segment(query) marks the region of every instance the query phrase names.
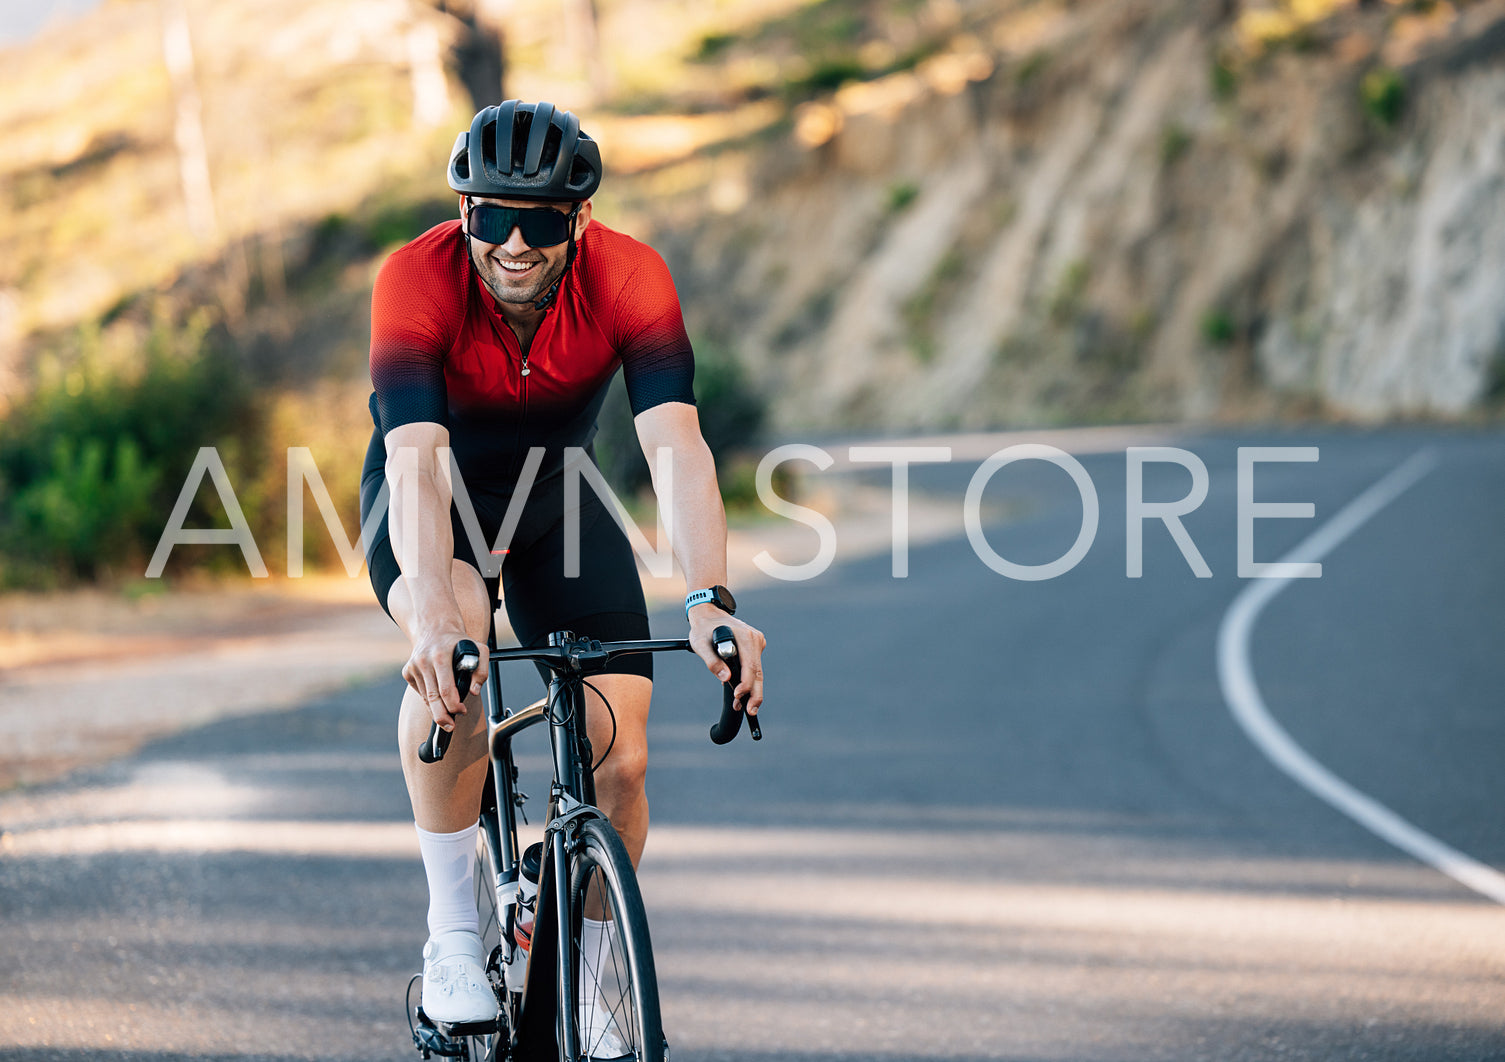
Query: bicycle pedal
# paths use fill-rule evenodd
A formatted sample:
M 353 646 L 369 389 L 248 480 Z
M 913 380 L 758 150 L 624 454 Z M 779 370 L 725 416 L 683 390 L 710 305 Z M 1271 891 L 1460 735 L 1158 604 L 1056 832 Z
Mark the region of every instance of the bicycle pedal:
M 499 1031 L 501 1024 L 499 1017 L 481 1021 L 447 1023 L 424 1017 L 445 1039 L 457 1040 L 467 1037 L 483 1036 L 493 1034 Z
M 489 1035 L 499 1032 L 501 1025 L 500 1017 L 486 1021 L 448 1023 L 432 1019 L 419 1007 L 415 1011 L 412 1032 L 415 1046 L 425 1060 L 435 1056 L 450 1058 L 468 1056 L 468 1047 L 464 1042 L 465 1038 Z
M 450 1041 L 419 1008 L 415 1016 L 416 1020 L 412 1028 L 413 1043 L 423 1059 L 428 1060 L 436 1056 L 447 1058 L 454 1058 L 466 1053 L 465 1045 L 457 1041 Z

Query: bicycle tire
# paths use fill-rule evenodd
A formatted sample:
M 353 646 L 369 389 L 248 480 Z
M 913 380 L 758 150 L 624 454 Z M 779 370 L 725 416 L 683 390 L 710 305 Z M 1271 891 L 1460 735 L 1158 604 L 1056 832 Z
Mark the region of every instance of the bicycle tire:
M 495 891 L 496 870 L 491 865 L 491 857 L 483 835 L 478 840 L 477 858 L 474 872 L 476 900 L 479 919 L 479 927 L 486 963 L 487 975 L 499 997 L 503 996 L 505 989 L 497 990 L 497 984 L 503 973 L 499 965 L 502 928 L 500 922 Z M 487 1034 L 464 1038 L 468 1062 L 494 1062 L 500 1053 L 501 1034 Z
M 633 866 L 621 839 L 605 818 L 586 818 L 570 853 L 570 922 L 566 953 L 576 972 L 576 1005 L 560 1008 L 561 1021 L 573 1021 L 577 1035 L 568 1039 L 561 1028 L 559 1037 L 561 1062 L 579 1062 L 566 1058 L 564 1044 L 571 1038 L 581 1045 L 583 1056 L 592 1059 L 632 1058 L 637 1062 L 667 1062 L 667 1045 L 663 1035 L 657 984 L 647 918 Z M 611 917 L 605 920 L 595 942 L 582 955 L 582 919 L 593 883 L 597 883 Z

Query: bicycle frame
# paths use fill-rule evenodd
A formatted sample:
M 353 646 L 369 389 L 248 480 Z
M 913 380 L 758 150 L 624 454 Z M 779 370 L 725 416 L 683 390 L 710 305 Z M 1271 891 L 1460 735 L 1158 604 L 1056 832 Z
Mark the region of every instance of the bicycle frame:
M 516 824 L 518 801 L 511 742 L 521 731 L 548 721 L 554 771 L 545 826 L 546 853 L 541 867 L 534 927 L 522 999 L 505 1030 L 510 1039 L 508 1057 L 518 1062 L 540 1059 L 553 1062 L 559 1057 L 556 1020 L 558 1000 L 575 998 L 574 971 L 556 955 L 562 922 L 569 909 L 569 881 L 559 871 L 567 866 L 569 826 L 592 814 L 606 818 L 594 805 L 595 794 L 584 731 L 586 677 L 601 670 L 610 659 L 626 653 L 691 650 L 686 639 L 603 643 L 577 638 L 569 631 L 550 634 L 548 647 L 492 649 L 483 699 L 487 722 L 490 776 L 481 811 L 481 832 L 498 873 L 493 884 L 500 930 L 505 935 L 508 909 L 516 904 L 521 859 Z M 547 698 L 510 715 L 505 708 L 496 664 L 516 660 L 540 661 L 552 669 Z M 568 1058 L 579 1056 L 579 1044 L 565 1043 Z M 576 1035 L 570 1022 L 562 1022 L 567 1041 Z

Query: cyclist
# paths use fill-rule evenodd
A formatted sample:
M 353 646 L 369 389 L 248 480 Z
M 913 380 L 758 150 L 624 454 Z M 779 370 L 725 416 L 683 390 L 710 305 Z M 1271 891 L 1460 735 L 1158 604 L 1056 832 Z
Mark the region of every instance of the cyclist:
M 371 353 L 373 433 L 362 476 L 362 526 L 389 484 L 388 511 L 365 547 L 377 600 L 412 642 L 399 721 L 399 746 L 430 894 L 421 1005 L 431 1018 L 449 1022 L 490 1019 L 497 1009 L 484 970 L 472 881 L 479 805 L 486 772 L 484 729 L 478 694 L 487 673 L 484 660 L 468 691 L 454 689 L 450 655 L 459 639 L 489 640 L 499 573 L 511 627 L 522 644 L 541 644 L 549 632 L 566 628 L 601 640 L 648 638 L 645 604 L 631 549 L 614 516 L 587 485 L 575 512 L 564 511 L 565 447 L 588 447 L 608 383 L 621 365 L 640 442 L 653 468 L 659 447 L 673 451 L 672 485 L 660 501 L 670 509 L 672 549 L 687 579 L 686 609 L 692 646 L 719 679 L 729 674 L 709 641 L 715 626 L 732 627 L 744 665 L 737 694 L 754 714 L 762 701 L 762 633 L 735 618 L 726 583 L 725 518 L 710 453 L 701 435 L 692 391 L 693 359 L 672 281 L 663 260 L 647 246 L 592 219 L 591 197 L 602 179 L 599 149 L 568 110 L 511 100 L 479 111 L 448 157 L 448 185 L 459 194 L 459 218 L 432 228 L 391 255 L 380 271 L 373 293 Z M 594 753 L 596 795 L 637 865 L 648 829 L 646 724 L 652 689 L 651 656 L 624 657 L 595 682 L 612 713 L 590 692 L 585 726 Z M 453 733 L 450 750 L 439 764 L 420 764 L 416 754 L 433 721 Z M 479 557 L 466 530 L 467 500 L 485 544 Z M 578 527 L 578 577 L 565 573 L 574 522 Z M 451 483 L 444 447 L 459 473 Z

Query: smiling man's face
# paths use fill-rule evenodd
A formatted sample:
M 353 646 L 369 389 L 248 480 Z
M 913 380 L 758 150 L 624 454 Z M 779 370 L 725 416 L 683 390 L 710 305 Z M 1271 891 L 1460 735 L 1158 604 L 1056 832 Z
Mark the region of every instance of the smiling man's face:
M 525 241 L 519 228 L 515 226 L 503 244 L 488 244 L 472 236 L 469 240 L 471 259 L 481 280 L 499 303 L 514 305 L 529 305 L 541 298 L 562 275 L 567 265 L 570 240 L 551 247 L 531 248 Z M 475 202 L 527 209 L 543 207 L 567 214 L 574 204 L 475 197 Z M 573 230 L 576 236 L 586 228 L 591 214 L 591 202 L 582 203 Z M 470 203 L 461 200 L 462 224 L 467 223 Z

